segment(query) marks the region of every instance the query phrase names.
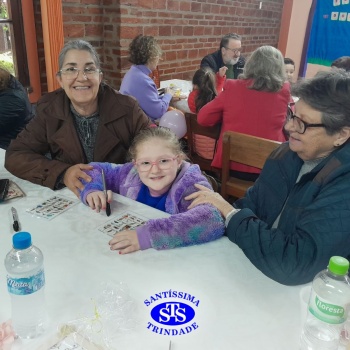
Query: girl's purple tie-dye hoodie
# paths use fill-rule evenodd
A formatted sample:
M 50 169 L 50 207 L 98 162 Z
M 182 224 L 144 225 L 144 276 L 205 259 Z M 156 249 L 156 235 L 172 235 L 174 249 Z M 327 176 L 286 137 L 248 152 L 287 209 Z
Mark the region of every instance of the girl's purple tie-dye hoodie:
M 143 250 L 152 247 L 156 249 L 167 249 L 203 243 L 211 241 L 221 237 L 224 233 L 225 228 L 224 221 L 219 211 L 209 204 L 203 204 L 189 210 L 186 209 L 191 203 L 183 198 L 198 190 L 193 185 L 198 183 L 210 188 L 211 187 L 207 180 L 202 174 L 198 165 L 192 165 L 184 161 L 181 170 L 174 181 L 171 188 L 168 193 L 165 204 L 165 211 L 172 215 L 167 218 L 151 219 L 145 224 L 136 229 L 141 249 Z M 101 169 L 104 169 L 107 188 L 126 197 L 136 200 L 142 184 L 137 171 L 131 162 L 122 165 L 107 163 L 91 163 L 94 169 L 86 172 L 92 177 L 91 183 L 86 183 L 84 189 L 81 193 L 81 201 L 86 204 L 86 196 L 91 192 L 103 189 L 101 174 Z

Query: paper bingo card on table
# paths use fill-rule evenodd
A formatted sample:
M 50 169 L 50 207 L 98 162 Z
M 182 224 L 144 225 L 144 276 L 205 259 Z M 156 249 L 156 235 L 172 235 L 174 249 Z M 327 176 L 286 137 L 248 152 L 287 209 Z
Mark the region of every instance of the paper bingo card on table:
M 99 227 L 98 226 L 98 230 L 110 236 L 115 236 L 113 235 L 117 233 L 126 230 L 133 230 L 137 227 L 142 225 L 146 223 L 149 219 L 131 211 L 127 211 L 129 212 L 124 212 L 115 217 L 111 220 Z
M 25 210 L 29 213 L 37 217 L 42 218 L 49 220 L 53 219 L 60 214 L 66 211 L 79 202 L 78 200 L 74 200 L 61 196 L 53 196 L 32 208 Z

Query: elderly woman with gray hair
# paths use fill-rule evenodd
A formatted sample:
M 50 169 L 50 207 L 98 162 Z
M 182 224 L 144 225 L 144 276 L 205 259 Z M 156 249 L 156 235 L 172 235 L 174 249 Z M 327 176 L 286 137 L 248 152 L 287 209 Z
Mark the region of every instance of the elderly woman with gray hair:
M 120 91 L 121 93 L 135 97 L 143 111 L 153 120 L 161 118 L 168 109 L 175 91 L 169 88 L 165 88 L 165 92 L 161 97 L 158 93 L 157 87 L 154 82 L 148 75 L 157 68 L 160 59 L 162 55 L 162 51 L 156 39 L 152 36 L 147 36 L 139 35 L 133 39 L 129 47 L 129 61 L 133 64 L 129 70 L 125 75 L 121 84 Z
M 81 179 L 88 182 L 92 179 L 82 170 L 88 170 L 92 168 L 88 163 L 94 161 L 121 163 L 125 162 L 127 151 L 134 137 L 140 130 L 149 126 L 150 121 L 133 98 L 121 94 L 102 82 L 102 72 L 98 55 L 90 43 L 82 40 L 75 40 L 67 43 L 60 52 L 59 59 L 59 70 L 57 74 L 57 80 L 62 88 L 45 95 L 38 102 L 35 117 L 11 144 L 6 153 L 5 162 L 5 167 L 16 176 L 52 189 L 59 189 L 66 186 L 76 194 L 84 188 Z
M 328 72 L 319 72 L 313 79 L 301 81 L 293 88 L 294 94 L 300 98 L 295 106 L 295 114 L 290 114 L 285 127 L 290 135 L 289 142 L 281 145 L 267 160 L 259 178 L 242 199 L 235 202 L 233 206 L 224 200 L 220 195 L 198 185 L 199 191 L 187 197 L 186 200 L 193 200 L 189 208 L 204 203 L 210 203 L 219 209 L 226 222 L 226 233 L 229 239 L 240 247 L 255 266 L 269 277 L 283 284 L 290 285 L 302 284 L 311 281 L 316 274 L 327 266 L 330 257 L 337 255 L 350 259 L 350 74 L 342 70 L 332 70 Z
M 255 50 L 246 62 L 243 73 L 235 80 L 227 80 L 220 95 L 200 109 L 197 118 L 199 124 L 210 127 L 217 124 L 222 123 L 220 136 L 212 163 L 212 167 L 222 168 L 222 138 L 225 131 L 234 131 L 254 136 L 280 141 L 286 140 L 283 130 L 283 126 L 285 122 L 288 104 L 290 100 L 290 86 L 285 77 L 284 59 L 280 51 L 271 46 L 262 46 Z M 260 170 L 256 168 L 231 162 L 230 168 L 233 176 L 246 180 L 253 181 L 259 176 Z

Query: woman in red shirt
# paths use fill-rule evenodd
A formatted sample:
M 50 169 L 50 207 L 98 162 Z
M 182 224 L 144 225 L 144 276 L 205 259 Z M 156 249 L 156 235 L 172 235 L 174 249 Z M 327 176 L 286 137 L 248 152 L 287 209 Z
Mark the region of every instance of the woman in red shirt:
M 290 86 L 286 80 L 283 56 L 280 51 L 271 46 L 262 46 L 255 50 L 246 63 L 243 74 L 236 80 L 226 80 L 222 93 L 213 100 L 201 108 L 197 118 L 199 123 L 204 126 L 212 126 L 218 123 L 222 123 L 221 132 L 216 151 L 213 159 L 212 166 L 222 169 L 222 138 L 225 131 L 229 130 L 282 142 L 286 140 L 283 129 L 286 119 L 287 107 L 290 100 Z M 260 169 L 231 162 L 232 175 L 245 180 L 255 181 L 259 175 Z

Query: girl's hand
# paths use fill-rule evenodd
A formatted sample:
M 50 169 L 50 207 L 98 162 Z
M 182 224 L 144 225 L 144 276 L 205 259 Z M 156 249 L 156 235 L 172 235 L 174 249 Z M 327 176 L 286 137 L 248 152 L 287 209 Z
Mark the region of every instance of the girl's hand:
M 113 250 L 119 250 L 119 254 L 125 254 L 133 252 L 140 250 L 139 240 L 138 239 L 137 232 L 134 230 L 125 230 L 118 233 L 116 233 L 114 237 L 109 241 L 110 249 Z
M 217 208 L 221 213 L 224 218 L 226 218 L 227 214 L 231 212 L 234 208 L 218 193 L 211 190 L 204 186 L 199 184 L 194 184 L 200 191 L 193 193 L 185 198 L 185 200 L 193 200 L 191 204 L 189 205 L 188 209 L 191 209 L 200 204 L 204 204 L 205 203 L 210 204 Z
M 226 75 L 226 72 L 228 68 L 225 66 L 224 66 L 220 68 L 219 70 L 219 74 L 222 78 L 223 77 Z
M 103 191 L 96 191 L 89 193 L 86 198 L 86 201 L 89 206 L 97 212 L 100 212 L 101 209 L 106 209 L 106 205 L 107 201 L 106 202 L 106 197 Z M 107 197 L 108 203 L 111 203 L 113 195 L 112 196 L 112 191 L 108 190 L 107 193 Z

